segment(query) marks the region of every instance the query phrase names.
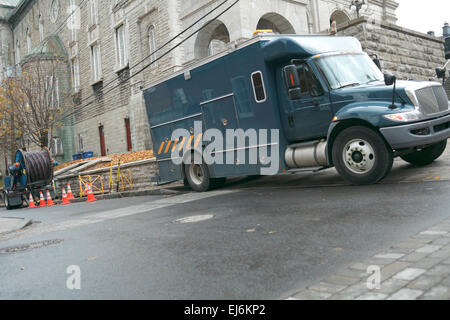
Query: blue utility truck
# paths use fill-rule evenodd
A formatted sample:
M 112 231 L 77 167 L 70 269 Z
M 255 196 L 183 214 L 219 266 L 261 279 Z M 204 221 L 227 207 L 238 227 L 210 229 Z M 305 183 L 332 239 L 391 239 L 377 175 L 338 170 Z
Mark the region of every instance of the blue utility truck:
M 353 184 L 374 184 L 386 177 L 392 168 L 394 158 L 399 157 L 415 165 L 421 166 L 430 164 L 444 153 L 450 133 L 450 102 L 441 84 L 434 82 L 399 81 L 392 75 L 382 73 L 378 59 L 373 59 L 364 53 L 358 40 L 352 37 L 267 35 L 258 36 L 227 51 L 194 64 L 144 90 L 144 95 L 154 148 L 158 163 L 160 183 L 183 180 L 199 193 L 221 185 L 227 177 L 265 175 L 304 170 L 316 171 L 335 167 L 343 178 Z

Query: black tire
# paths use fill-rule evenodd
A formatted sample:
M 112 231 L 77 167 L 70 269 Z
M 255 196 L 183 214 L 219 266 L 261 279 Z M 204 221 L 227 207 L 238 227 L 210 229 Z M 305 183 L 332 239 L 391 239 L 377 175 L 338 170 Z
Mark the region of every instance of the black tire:
M 185 176 L 190 186 L 194 191 L 199 192 L 205 192 L 214 189 L 222 187 L 226 182 L 226 178 L 211 178 L 208 168 L 206 164 L 195 164 L 194 163 L 185 165 Z
M 5 206 L 7 210 L 11 210 L 12 208 L 9 204 L 9 200 L 7 194 L 5 193 L 3 193 L 3 198 Z
M 338 135 L 333 145 L 332 155 L 334 164 L 337 170 L 343 179 L 355 185 L 366 185 L 375 184 L 379 182 L 387 176 L 391 170 L 393 165 L 393 152 L 386 144 L 380 135 L 372 129 L 361 126 L 346 128 Z
M 11 206 L 9 202 L 9 199 L 6 193 L 5 192 L 3 196 L 4 198 L 4 203 L 7 210 L 11 210 L 20 208 L 22 206 Z
M 442 156 L 446 149 L 447 145 L 447 140 L 445 140 L 416 152 L 400 157 L 405 161 L 416 166 L 424 166 L 429 165 Z

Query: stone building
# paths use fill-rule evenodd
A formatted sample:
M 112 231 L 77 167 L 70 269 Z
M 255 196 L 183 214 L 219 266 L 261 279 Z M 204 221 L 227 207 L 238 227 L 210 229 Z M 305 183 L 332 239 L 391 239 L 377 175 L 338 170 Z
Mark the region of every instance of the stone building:
M 207 16 L 203 16 L 224 1 L 220 0 L 0 0 L 0 34 L 2 47 L 0 62 L 3 76 L 7 76 L 12 66 L 17 65 L 37 48 L 50 48 L 45 44 L 50 41 L 61 44 L 61 52 L 64 56 L 71 79 L 70 89 L 74 103 L 67 107 L 64 127 L 54 137 L 55 145 L 59 145 L 58 155 L 60 160 L 70 160 L 74 153 L 92 151 L 97 156 L 152 148 L 147 117 L 143 101 L 142 89 L 161 78 L 193 62 L 223 50 L 237 42 L 251 38 L 255 29 L 272 29 L 275 33 L 286 34 L 328 33 L 331 21 L 336 21 L 340 34 L 356 35 L 362 42 L 365 49 L 378 52 L 386 69 L 398 72 L 404 77 L 415 77 L 426 78 L 435 67 L 443 64 L 443 53 L 438 53 L 442 40 L 399 28 L 395 25 L 397 2 L 393 0 L 368 0 L 368 9 L 357 13 L 350 10 L 350 0 L 242 0 L 221 16 L 214 18 L 235 1 L 229 0 Z M 405 46 L 411 42 L 417 52 L 429 47 L 424 54 L 434 56 L 430 61 L 421 56 L 409 57 L 407 51 L 399 55 L 389 46 L 396 33 L 409 36 L 404 41 Z M 182 31 L 190 27 L 187 32 L 160 50 L 157 50 Z M 167 54 L 167 50 L 183 39 L 187 39 L 184 44 Z M 191 37 L 188 36 L 209 22 L 207 26 Z

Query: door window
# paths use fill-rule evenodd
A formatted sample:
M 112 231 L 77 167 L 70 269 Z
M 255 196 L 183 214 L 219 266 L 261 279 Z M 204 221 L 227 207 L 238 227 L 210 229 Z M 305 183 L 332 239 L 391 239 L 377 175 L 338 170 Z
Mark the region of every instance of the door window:
M 323 88 L 315 74 L 311 68 L 308 64 L 304 63 L 305 64 L 298 65 L 297 67 L 300 80 L 300 86 L 302 94 L 306 96 L 317 97 L 322 96 L 324 93 Z

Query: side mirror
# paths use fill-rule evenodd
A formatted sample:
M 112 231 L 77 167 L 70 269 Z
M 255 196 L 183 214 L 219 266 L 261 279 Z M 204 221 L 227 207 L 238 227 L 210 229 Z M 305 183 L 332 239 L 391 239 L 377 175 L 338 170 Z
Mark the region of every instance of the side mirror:
M 393 75 L 389 73 L 385 73 L 384 76 L 385 85 L 388 86 L 389 86 L 393 85 L 396 81 L 396 77 Z
M 289 97 L 292 100 L 299 100 L 301 97 L 302 92 L 301 91 L 301 84 L 297 68 L 295 65 L 289 65 L 285 67 L 284 68 L 283 70 Z
M 446 69 L 440 68 L 436 68 L 436 74 L 438 79 L 442 79 L 444 78 L 446 73 Z
M 378 67 L 381 72 L 382 70 L 382 68 L 380 60 L 378 58 L 374 58 L 376 59 L 373 59 L 373 61 L 377 67 Z

